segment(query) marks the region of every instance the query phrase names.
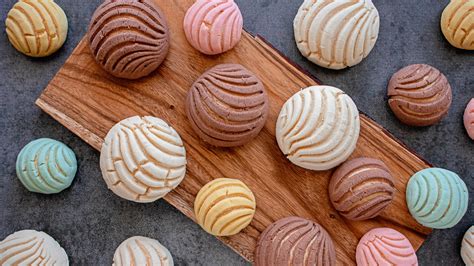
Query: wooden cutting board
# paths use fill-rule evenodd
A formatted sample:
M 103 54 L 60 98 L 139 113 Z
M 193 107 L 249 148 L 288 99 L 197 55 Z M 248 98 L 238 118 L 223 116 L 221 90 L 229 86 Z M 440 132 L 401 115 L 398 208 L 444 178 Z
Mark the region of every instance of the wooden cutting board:
M 385 130 L 365 115 L 361 115 L 361 133 L 357 148 L 352 157 L 367 156 L 382 159 L 387 165 L 396 179 L 396 196 L 392 205 L 379 217 L 369 221 L 355 222 L 344 219 L 334 210 L 328 198 L 327 188 L 331 171 L 318 172 L 305 170 L 291 164 L 280 151 L 275 139 L 275 127 L 277 116 L 283 104 L 289 97 L 302 88 L 317 84 L 316 80 L 287 60 L 261 38 L 244 33 L 241 41 L 235 49 L 221 56 L 204 56 L 193 49 L 186 41 L 182 27 L 185 12 L 194 0 L 157 0 L 165 13 L 171 29 L 171 47 L 169 55 L 163 65 L 149 77 L 136 81 L 121 80 L 108 75 L 97 66 L 88 49 L 87 43 L 84 38 L 36 102 L 38 106 L 99 151 L 107 131 L 117 122 L 133 115 L 152 115 L 166 120 L 179 132 L 185 143 L 188 159 L 187 175 L 179 187 L 164 199 L 194 220 L 193 203 L 196 194 L 203 185 L 214 178 L 229 177 L 242 179 L 253 191 L 257 200 L 257 209 L 253 222 L 244 230 L 235 236 L 219 238 L 225 243 L 249 261 L 253 261 L 253 254 L 258 236 L 269 224 L 281 218 L 292 215 L 308 218 L 323 225 L 333 238 L 336 247 L 338 264 L 355 264 L 355 251 L 358 240 L 365 232 L 376 227 L 391 227 L 405 234 L 417 250 L 431 231 L 421 226 L 411 217 L 406 207 L 405 192 L 407 181 L 412 174 L 430 165 L 403 145 Z M 258 75 L 268 90 L 271 105 L 269 119 L 259 136 L 250 143 L 242 147 L 227 149 L 209 147 L 199 140 L 192 130 L 185 114 L 185 96 L 192 83 L 207 69 L 219 63 L 240 63 Z M 103 190 L 107 189 L 104 181 Z

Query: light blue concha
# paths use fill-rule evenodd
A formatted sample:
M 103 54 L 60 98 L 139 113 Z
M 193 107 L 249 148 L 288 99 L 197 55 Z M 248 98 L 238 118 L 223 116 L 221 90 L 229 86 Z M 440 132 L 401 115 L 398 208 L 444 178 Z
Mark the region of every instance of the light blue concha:
M 462 179 L 455 173 L 451 171 L 439 168 L 428 168 L 418 172 L 411 177 L 408 183 L 406 194 L 406 199 L 409 211 L 414 218 L 421 224 L 427 227 L 438 229 L 444 229 L 454 227 L 462 218 L 467 210 L 469 193 L 466 186 Z
M 77 162 L 74 152 L 64 144 L 55 140 L 46 138 L 42 138 L 33 141 L 26 145 L 20 152 L 17 158 L 16 167 L 17 175 L 21 182 L 29 191 L 46 194 L 51 194 L 60 192 L 70 186 L 75 176 L 77 169 Z

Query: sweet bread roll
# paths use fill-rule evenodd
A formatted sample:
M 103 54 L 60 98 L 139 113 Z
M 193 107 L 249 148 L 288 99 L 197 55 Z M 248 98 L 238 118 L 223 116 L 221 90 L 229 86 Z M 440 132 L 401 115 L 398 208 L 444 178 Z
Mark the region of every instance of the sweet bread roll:
M 100 165 L 103 177 L 109 189 L 122 198 L 132 201 L 143 203 L 152 202 L 161 198 L 179 185 L 185 176 L 186 168 L 186 153 L 182 140 L 176 131 L 161 119 L 149 116 L 142 117 L 136 116 L 124 120 L 112 127 L 105 138 L 100 155 Z
M 242 66 L 237 64 L 222 64 L 214 67 L 207 71 L 195 81 L 188 93 L 186 109 L 189 120 L 192 127 L 199 137 L 206 142 L 214 146 L 225 147 L 231 147 L 243 145 L 256 137 L 264 126 L 267 118 L 269 109 L 268 98 L 264 86 L 257 76 Z
M 402 234 L 397 231 L 390 228 L 377 228 L 369 231 L 362 237 L 357 246 L 356 253 L 356 261 L 358 266 L 396 265 L 417 266 L 418 262 L 414 248 L 407 238 Z
M 453 227 L 460 221 L 466 212 L 468 207 L 468 198 L 469 196 L 467 188 L 464 182 L 456 173 L 440 168 L 430 168 L 419 171 L 411 177 L 408 183 L 406 193 L 406 199 L 409 211 L 414 218 L 421 224 L 427 227 L 438 229 L 444 229 Z
M 18 231 L 8 236 L 2 241 L 0 243 L 0 265 L 40 265 L 51 266 L 58 265 L 65 266 L 69 265 L 68 257 L 64 249 L 60 246 L 58 242 L 46 233 L 33 230 L 21 230 L 23 231 Z
M 312 170 L 327 170 L 335 167 L 342 163 L 351 155 L 355 148 L 359 136 L 360 126 L 360 122 L 359 113 L 356 106 L 350 97 L 342 91 L 334 87 L 328 86 L 312 86 L 300 91 L 291 97 L 283 106 L 278 118 L 276 126 L 276 136 L 279 147 L 286 157 L 293 163 L 301 167 Z
M 459 49 L 474 50 L 474 1 L 470 0 L 451 0 L 442 13 L 441 22 L 441 28 L 444 35 L 450 44 Z
M 140 236 L 135 236 L 127 239 L 121 243 L 114 253 L 113 262 L 113 266 L 127 266 L 131 265 L 144 266 L 172 266 L 174 265 L 172 256 L 168 249 L 159 243 L 157 240 Z
M 197 222 L 204 230 L 213 235 L 218 236 L 229 236 L 237 234 L 248 225 L 252 221 L 256 207 L 256 203 L 255 198 L 252 192 L 242 181 L 236 179 L 220 178 L 212 181 L 203 186 L 197 195 L 194 204 L 194 209 Z
M 297 45 L 302 55 L 319 66 L 332 69 L 341 69 L 353 66 L 361 62 L 370 53 L 374 46 L 378 37 L 380 20 L 378 12 L 371 0 L 340 0 L 336 1 L 324 0 L 304 0 L 294 20 L 294 32 Z
M 299 217 L 288 217 L 279 220 L 269 226 L 260 236 L 258 240 L 255 255 L 255 266 L 265 266 L 269 265 L 276 266 L 299 265 L 305 266 L 314 265 L 318 265 L 327 266 L 336 265 L 336 253 L 332 239 L 323 227 L 316 223 Z
M 29 191 L 44 194 L 49 194 L 58 193 L 70 186 L 75 176 L 77 169 L 77 162 L 74 152 L 64 144 L 55 140 L 47 138 L 42 138 L 33 141 L 26 145 L 20 152 L 17 158 L 16 167 L 17 176 L 21 182 Z
M 216 55 L 231 50 L 240 40 L 243 27 L 243 19 L 239 8 L 233 0 L 197 0 L 189 9 L 186 13 L 183 26 L 188 42 L 196 49 L 202 53 L 209 55 Z
M 452 91 L 447 79 L 440 71 L 431 66 L 423 64 L 414 64 L 406 67 L 400 70 L 393 75 L 389 82 L 388 88 L 389 106 L 399 120 L 407 125 L 416 126 L 429 126 L 437 123 L 445 117 L 448 112 L 452 102 Z
M 12 8 L 7 15 L 6 24 L 6 32 L 11 43 L 19 52 L 32 57 L 44 57 L 52 54 L 62 47 L 67 37 L 68 25 L 67 17 L 61 7 L 52 0 L 19 0 Z
M 374 218 L 387 208 L 394 198 L 395 189 L 394 180 L 387 167 L 382 161 L 372 158 L 363 157 L 349 160 L 343 164 L 333 173 L 329 186 L 329 194 L 331 202 L 337 211 L 343 216 L 351 220 L 364 220 Z
M 91 52 L 98 64 L 106 71 L 116 77 L 128 79 L 137 79 L 148 75 L 155 70 L 164 60 L 168 53 L 170 40 L 168 27 L 166 19 L 160 8 L 154 0 L 106 0 L 97 8 L 93 15 L 89 26 L 88 35 L 89 44 Z

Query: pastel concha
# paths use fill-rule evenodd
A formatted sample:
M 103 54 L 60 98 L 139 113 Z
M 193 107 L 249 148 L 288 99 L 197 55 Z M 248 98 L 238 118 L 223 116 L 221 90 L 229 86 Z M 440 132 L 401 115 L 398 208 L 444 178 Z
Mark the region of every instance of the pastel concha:
M 439 168 L 428 168 L 420 171 L 413 175 L 408 182 L 406 193 L 406 199 L 409 211 L 414 218 L 421 224 L 427 227 L 438 229 L 444 229 L 453 227 L 459 222 L 467 211 L 469 194 L 466 186 L 462 179 L 455 173 L 451 171 Z

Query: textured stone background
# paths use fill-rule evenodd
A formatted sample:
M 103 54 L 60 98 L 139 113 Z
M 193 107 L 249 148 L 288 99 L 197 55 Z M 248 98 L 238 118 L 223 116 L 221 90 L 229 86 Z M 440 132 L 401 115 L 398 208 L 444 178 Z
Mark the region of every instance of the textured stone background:
M 1 132 L 0 183 L 0 240 L 17 230 L 26 229 L 44 230 L 57 239 L 67 252 L 73 265 L 111 265 L 114 249 L 125 239 L 134 235 L 143 235 L 157 238 L 168 247 L 178 265 L 241 265 L 245 263 L 240 257 L 212 236 L 208 235 L 189 219 L 164 201 L 143 205 L 124 201 L 107 191 L 99 170 L 98 153 L 35 106 L 34 101 L 64 62 L 85 33 L 89 18 L 100 0 L 55 0 L 65 9 L 70 25 L 68 39 L 63 49 L 51 57 L 44 59 L 32 59 L 19 54 L 11 47 L 3 29 L 0 35 L 0 128 Z M 467 183 L 471 198 L 468 211 L 463 219 L 455 228 L 434 232 L 418 252 L 420 265 L 461 265 L 459 250 L 462 236 L 467 228 L 474 223 L 474 215 L 472 202 L 474 187 L 474 142 L 469 139 L 462 126 L 462 113 L 469 99 L 474 97 L 474 53 L 454 49 L 444 39 L 438 26 L 442 10 L 449 1 L 417 0 L 373 0 L 381 15 L 381 26 L 379 40 L 369 57 L 358 66 L 342 71 L 330 71 L 313 65 L 300 56 L 293 40 L 292 21 L 301 1 L 293 0 L 237 0 L 245 19 L 245 27 L 251 32 L 261 35 L 285 54 L 327 84 L 339 87 L 352 96 L 360 109 L 369 115 L 433 164 L 457 172 Z M 385 99 L 386 87 L 389 78 L 396 70 L 410 63 L 425 63 L 435 66 L 445 74 L 452 85 L 454 96 L 453 105 L 447 118 L 437 125 L 421 129 L 407 127 L 399 123 L 388 109 Z M 57 195 L 47 196 L 27 192 L 16 178 L 14 165 L 19 150 L 30 141 L 40 137 L 49 137 L 63 141 L 75 151 L 79 162 L 78 174 L 71 188 Z M 9 8 L 14 4 L 15 0 L 2 0 L 0 10 L 1 20 L 5 20 Z

